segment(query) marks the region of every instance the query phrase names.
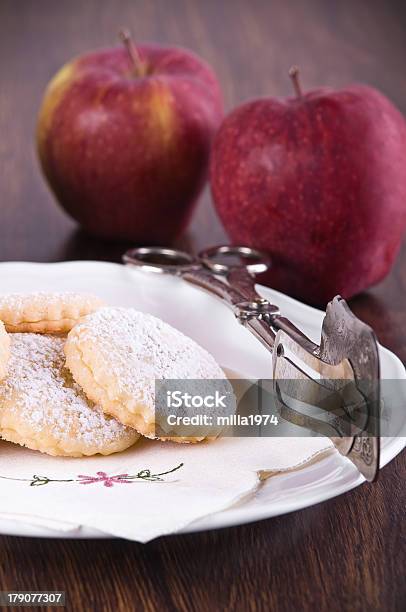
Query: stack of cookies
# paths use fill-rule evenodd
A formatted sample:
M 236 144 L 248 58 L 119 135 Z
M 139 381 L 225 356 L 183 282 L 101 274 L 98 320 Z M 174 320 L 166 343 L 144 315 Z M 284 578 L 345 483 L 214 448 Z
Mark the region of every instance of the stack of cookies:
M 130 308 L 106 307 L 96 296 L 73 293 L 0 294 L 0 436 L 4 439 L 51 455 L 76 457 L 119 452 L 134 444 L 140 436 L 155 437 L 154 383 L 157 379 L 225 379 L 225 375 L 212 356 L 191 339 L 157 318 Z M 196 442 L 204 438 L 174 437 L 177 442 Z

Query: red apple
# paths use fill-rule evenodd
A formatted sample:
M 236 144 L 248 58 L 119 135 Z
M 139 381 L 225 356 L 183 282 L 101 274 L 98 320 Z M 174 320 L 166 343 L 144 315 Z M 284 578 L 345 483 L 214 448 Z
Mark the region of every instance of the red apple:
M 125 34 L 123 47 L 97 51 L 81 56 L 62 67 L 47 87 L 39 114 L 37 140 L 39 156 L 44 173 L 57 198 L 66 211 L 88 231 L 99 236 L 145 243 L 164 243 L 172 241 L 185 227 L 206 179 L 211 143 L 222 117 L 221 93 L 215 75 L 206 63 L 185 49 L 144 45 L 137 48 Z
M 273 266 L 265 280 L 275 288 L 314 304 L 324 304 L 338 293 L 347 298 L 380 281 L 389 271 L 397 254 L 406 226 L 406 122 L 401 114 L 384 95 L 371 87 L 355 85 L 337 91 L 325 88 L 302 94 L 297 79 L 297 71 L 292 71 L 297 96 L 284 100 L 269 98 L 252 101 L 234 110 L 223 123 L 215 140 L 211 164 L 211 188 L 218 212 L 232 241 L 268 250 L 273 258 Z

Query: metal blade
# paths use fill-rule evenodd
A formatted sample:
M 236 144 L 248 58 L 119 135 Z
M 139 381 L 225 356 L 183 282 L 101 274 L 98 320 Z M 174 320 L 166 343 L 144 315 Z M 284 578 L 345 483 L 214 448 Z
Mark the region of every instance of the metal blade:
M 380 440 L 379 436 L 380 412 L 380 368 L 378 346 L 375 334 L 371 328 L 360 320 L 352 313 L 347 304 L 341 297 L 337 296 L 328 304 L 322 330 L 319 355 L 322 361 L 334 365 L 341 363 L 344 359 L 348 360 L 353 370 L 358 388 L 364 397 L 367 406 L 368 422 L 363 435 L 355 437 L 353 446 L 348 457 L 357 467 L 367 480 L 372 481 L 375 477 L 379 467 Z
M 366 424 L 364 399 L 355 387 L 353 372 L 349 363 L 345 360 L 337 365 L 323 364 L 319 358 L 305 349 L 285 332 L 280 330 L 276 337 L 273 355 L 273 368 L 274 386 L 281 416 L 292 423 L 306 427 L 316 432 L 330 437 L 341 454 L 346 455 L 352 447 L 355 433 L 361 433 Z M 322 378 L 320 371 L 332 378 Z M 296 409 L 293 413 L 293 405 Z
M 345 455 L 352 461 L 367 480 L 373 480 L 379 467 L 379 421 L 380 413 L 379 360 L 377 341 L 372 329 L 355 317 L 344 300 L 338 297 L 329 303 L 323 324 L 320 347 L 311 350 L 311 342 L 298 336 L 290 337 L 288 331 L 279 331 L 276 337 L 273 355 L 273 371 L 281 415 L 291 422 L 314 430 L 330 437 L 341 454 Z M 307 404 L 330 412 L 330 417 L 320 419 L 320 412 L 316 419 L 304 408 Z M 300 385 L 293 380 L 309 380 L 299 394 Z M 292 405 L 292 400 L 300 404 L 298 411 Z M 326 389 L 337 394 L 331 393 L 326 403 Z M 352 435 L 348 435 L 348 422 L 351 426 L 350 431 Z M 283 385 L 279 382 L 284 379 L 289 381 Z M 346 428 L 344 420 L 348 417 Z M 346 416 L 341 412 L 344 407 Z M 315 386 L 310 385 L 312 379 Z
M 274 391 L 275 399 L 279 409 L 280 416 L 291 423 L 308 429 L 319 434 L 327 436 L 333 439 L 351 436 L 352 423 L 349 417 L 341 394 L 324 385 L 322 380 L 315 380 L 305 372 L 287 356 L 279 352 L 273 363 Z M 279 342 L 278 347 L 282 346 L 283 338 L 278 338 Z

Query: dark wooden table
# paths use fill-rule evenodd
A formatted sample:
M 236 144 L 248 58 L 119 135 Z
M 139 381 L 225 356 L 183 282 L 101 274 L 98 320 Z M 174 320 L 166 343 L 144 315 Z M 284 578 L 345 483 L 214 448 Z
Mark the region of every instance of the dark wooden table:
M 35 155 L 33 133 L 43 87 L 59 66 L 72 56 L 93 47 L 112 44 L 119 26 L 128 25 L 139 39 L 185 45 L 197 51 L 213 65 L 220 77 L 228 110 L 241 101 L 260 95 L 287 95 L 290 87 L 286 71 L 291 64 L 300 62 L 304 86 L 326 85 L 340 86 L 352 81 L 364 81 L 383 90 L 406 114 L 406 11 L 401 2 L 300 0 L 288 2 L 284 0 L 146 0 L 117 2 L 96 0 L 62 2 L 1 0 L 0 7 L 0 260 L 54 261 L 85 258 L 118 260 L 124 245 L 105 244 L 86 236 L 58 209 L 41 177 Z M 70 610 L 333 610 L 405 610 L 405 546 L 401 531 L 404 524 L 406 454 L 401 455 L 383 470 L 378 482 L 306 510 L 259 523 L 208 533 L 163 538 L 146 545 L 122 541 L 55 541 L 0 536 L 0 589 L 65 589 Z M 385 282 L 350 302 L 355 312 L 376 329 L 380 341 L 406 361 L 406 247 L 402 251 L 394 269 Z M 191 225 L 182 242 L 192 249 L 224 240 L 224 233 L 215 215 L 208 192 L 203 197 Z

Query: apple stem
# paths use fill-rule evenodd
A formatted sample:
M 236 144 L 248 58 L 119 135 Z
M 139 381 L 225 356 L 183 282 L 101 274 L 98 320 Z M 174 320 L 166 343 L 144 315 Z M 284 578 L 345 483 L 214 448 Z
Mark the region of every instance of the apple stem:
M 302 90 L 300 85 L 299 76 L 299 68 L 296 66 L 292 66 L 289 71 L 289 75 L 292 81 L 293 85 L 297 98 L 301 98 L 303 94 L 302 95 Z
M 144 76 L 145 72 L 145 64 L 135 44 L 132 39 L 130 32 L 126 29 L 122 28 L 119 33 L 119 36 L 124 45 L 125 46 L 134 69 L 137 76 Z

